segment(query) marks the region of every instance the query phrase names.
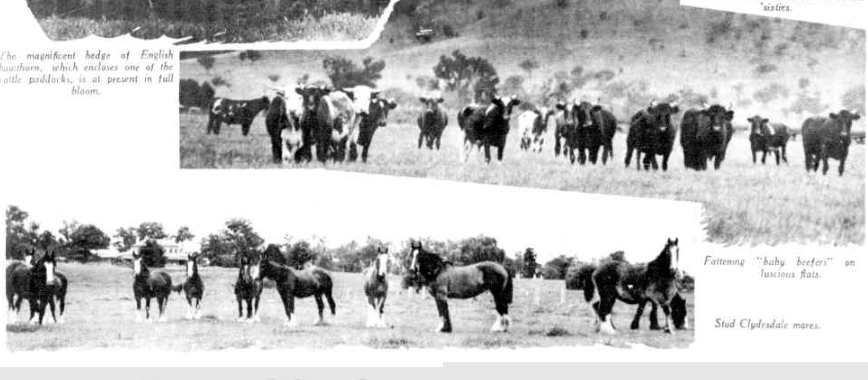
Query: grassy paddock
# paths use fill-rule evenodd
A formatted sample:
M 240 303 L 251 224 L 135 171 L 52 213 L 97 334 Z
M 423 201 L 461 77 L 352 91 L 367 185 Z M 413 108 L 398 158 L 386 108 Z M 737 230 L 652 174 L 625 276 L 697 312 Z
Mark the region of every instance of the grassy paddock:
M 362 290 L 363 280 L 360 274 L 336 273 L 334 294 L 337 305 L 337 317 L 327 317 L 328 326 L 313 326 L 316 310 L 315 301 L 309 298 L 296 301 L 296 311 L 300 325 L 292 330 L 283 326 L 283 308 L 274 289 L 265 289 L 261 305 L 262 324 L 236 323 L 237 310 L 232 286 L 237 272 L 231 269 L 208 267 L 199 269 L 207 288 L 203 304 L 203 320 L 185 321 L 186 302 L 174 292 L 168 306 L 169 322 L 161 324 L 135 324 L 131 269 L 117 266 L 64 264 L 59 268 L 70 280 L 66 324 L 38 326 L 23 324 L 7 325 L 7 343 L 11 351 L 43 349 L 80 348 L 154 348 L 184 351 L 211 350 L 229 348 L 276 348 L 301 347 L 322 349 L 343 345 L 360 345 L 378 348 L 421 348 L 464 347 L 485 348 L 606 344 L 618 347 L 639 343 L 659 348 L 686 347 L 694 340 L 693 330 L 680 331 L 671 336 L 648 329 L 647 317 L 643 319 L 641 331 L 629 331 L 629 325 L 635 308 L 621 303 L 615 307 L 614 322 L 621 333 L 613 337 L 595 334 L 590 309 L 578 292 L 567 292 L 567 303 L 559 304 L 563 281 L 518 280 L 515 285 L 514 302 L 511 306 L 512 329 L 506 334 L 493 334 L 488 331 L 496 316 L 490 295 L 482 295 L 474 300 L 455 300 L 450 302 L 454 334 L 440 334 L 433 331 L 439 322 L 433 299 L 410 293 L 399 294 L 399 278 L 390 278 L 390 295 L 386 305 L 387 321 L 393 327 L 388 329 L 368 329 L 364 327 L 366 306 Z M 170 267 L 166 270 L 176 282 L 184 278 L 183 267 Z M 692 294 L 687 295 L 690 326 L 694 325 L 694 301 Z M 539 288 L 539 305 L 535 302 Z
M 165 20 L 158 19 L 148 20 L 97 20 L 86 18 L 69 18 L 51 17 L 39 20 L 40 25 L 48 37 L 54 40 L 64 40 L 79 39 L 92 35 L 110 38 L 133 32 L 131 36 L 143 39 L 155 39 L 164 35 L 175 38 L 190 37 L 189 42 L 203 41 L 236 43 L 243 42 L 276 41 L 285 42 L 314 40 L 319 41 L 341 41 L 360 40 L 368 37 L 374 31 L 378 17 L 349 13 L 331 13 L 318 18 L 309 15 L 297 20 L 279 20 L 265 21 L 243 27 L 228 27 L 214 23 Z M 219 40 L 214 40 L 214 35 L 223 32 Z
M 629 169 L 624 167 L 625 134 L 615 135 L 615 164 L 591 166 L 570 165 L 568 161 L 553 156 L 551 130 L 542 154 L 522 153 L 518 148 L 518 135 L 514 129 L 509 136 L 503 162 L 485 165 L 480 154 L 473 154 L 467 163 L 461 164 L 457 143 L 461 133 L 453 123 L 447 127 L 440 151 L 416 150 L 418 128 L 412 124 L 392 124 L 377 131 L 372 144 L 368 163 L 329 164 L 328 168 L 358 172 L 434 178 L 491 184 L 552 189 L 702 202 L 706 208 L 706 229 L 712 242 L 743 243 L 814 242 L 840 244 L 864 243 L 865 215 L 865 145 L 851 146 L 844 177 L 837 176 L 837 161 L 830 159 L 830 173 L 826 176 L 805 173 L 801 141 L 790 142 L 788 146 L 789 163 L 775 166 L 772 156 L 766 165 L 752 164 L 747 134 L 735 134 L 728 150 L 726 159 L 720 171 L 697 172 L 685 170 L 680 146 L 676 147 L 671 158 L 669 172 L 637 172 L 634 161 Z M 204 135 L 208 115 L 182 115 L 180 122 L 180 162 L 182 168 L 284 168 L 270 163 L 270 145 L 262 117 L 256 118 L 250 136 L 242 137 L 238 126 L 224 127 L 221 136 Z M 321 167 L 318 162 L 299 167 Z

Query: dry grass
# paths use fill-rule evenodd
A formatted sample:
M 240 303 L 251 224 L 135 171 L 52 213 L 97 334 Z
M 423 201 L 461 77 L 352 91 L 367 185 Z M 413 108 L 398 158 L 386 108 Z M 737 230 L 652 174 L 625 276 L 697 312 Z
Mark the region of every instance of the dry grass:
M 21 324 L 7 326 L 7 345 L 11 351 L 72 348 L 108 348 L 165 349 L 181 351 L 214 350 L 228 348 L 277 348 L 300 347 L 324 349 L 342 345 L 360 345 L 378 348 L 423 348 L 464 347 L 482 348 L 588 345 L 600 343 L 624 348 L 631 342 L 662 348 L 688 346 L 694 339 L 692 330 L 678 332 L 671 336 L 647 329 L 647 317 L 643 319 L 642 331 L 629 331 L 629 325 L 634 308 L 620 303 L 615 310 L 615 324 L 623 333 L 613 337 L 599 335 L 593 331 L 593 317 L 588 307 L 577 293 L 568 293 L 567 303 L 559 305 L 562 281 L 520 280 L 516 283 L 515 302 L 511 306 L 512 330 L 505 334 L 491 334 L 489 329 L 496 315 L 489 295 L 483 295 L 474 300 L 456 300 L 449 302 L 455 333 L 443 334 L 432 332 L 438 323 L 434 301 L 415 294 L 398 294 L 399 278 L 390 279 L 392 290 L 386 305 L 387 321 L 393 326 L 388 329 L 368 329 L 364 327 L 366 306 L 362 292 L 361 274 L 338 273 L 334 275 L 337 318 L 327 317 L 328 326 L 312 326 L 317 307 L 312 299 L 301 299 L 295 304 L 300 325 L 292 330 L 283 326 L 283 308 L 274 289 L 265 289 L 261 305 L 262 324 L 236 323 L 237 310 L 232 287 L 236 274 L 235 270 L 219 268 L 202 268 L 201 273 L 207 287 L 202 320 L 185 321 L 186 302 L 173 292 L 168 309 L 169 322 L 162 324 L 135 324 L 130 269 L 106 265 L 68 265 L 59 267 L 70 279 L 66 324 L 37 327 Z M 182 267 L 171 267 L 167 270 L 177 282 L 183 278 Z M 688 295 L 689 320 L 693 326 L 694 296 Z M 540 287 L 540 306 L 532 303 L 536 287 Z

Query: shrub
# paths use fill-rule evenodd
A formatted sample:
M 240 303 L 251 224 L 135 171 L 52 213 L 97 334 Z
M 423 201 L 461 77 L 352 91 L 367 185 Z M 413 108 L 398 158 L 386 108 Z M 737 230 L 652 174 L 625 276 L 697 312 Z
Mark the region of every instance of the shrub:
M 774 64 L 768 63 L 763 63 L 761 64 L 760 64 L 755 67 L 753 72 L 755 76 L 762 76 L 767 74 L 778 70 L 778 66 Z

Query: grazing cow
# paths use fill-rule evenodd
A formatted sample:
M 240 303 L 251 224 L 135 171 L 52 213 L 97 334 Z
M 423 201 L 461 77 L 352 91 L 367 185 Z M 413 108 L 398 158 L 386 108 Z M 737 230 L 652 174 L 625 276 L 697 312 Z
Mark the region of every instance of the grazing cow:
M 718 170 L 725 157 L 725 153 L 733 132 L 731 121 L 735 113 L 719 105 L 714 105 L 700 110 L 693 109 L 686 111 L 682 119 L 681 128 L 681 143 L 684 154 L 684 163 L 686 168 L 697 170 L 706 170 L 708 160 L 714 159 L 714 168 Z
M 362 163 L 367 162 L 368 153 L 374 134 L 379 127 L 385 127 L 387 124 L 386 120 L 390 111 L 398 106 L 394 99 L 383 99 L 379 98 L 379 92 L 373 91 L 368 101 L 367 107 L 365 111 L 359 115 L 359 122 L 358 133 L 356 137 L 350 141 L 350 161 L 356 160 L 356 152 L 360 146 Z
M 280 90 L 272 100 L 266 115 L 266 128 L 270 137 L 273 161 L 275 163 L 288 163 L 292 160 L 298 162 L 311 160 L 310 142 L 309 130 L 306 137 L 301 127 L 300 118 L 303 111 L 302 98 L 294 92 L 289 93 Z
M 640 169 L 640 158 L 644 153 L 643 166 L 647 171 L 649 167 L 658 170 L 656 155 L 662 155 L 662 170 L 666 171 L 668 167 L 668 160 L 672 150 L 677 130 L 671 121 L 671 116 L 679 112 L 678 103 L 657 103 L 653 100 L 647 109 L 640 110 L 632 117 L 627 139 L 627 149 L 625 159 L 625 166 L 629 167 L 633 151 L 636 150 L 637 154 L 636 160 L 637 170 Z
M 769 124 L 769 120 L 758 115 L 747 119 L 751 125 L 750 130 L 750 141 L 753 163 L 756 164 L 756 156 L 757 152 L 762 152 L 761 162 L 765 164 L 767 155 L 770 151 L 774 153 L 777 165 L 779 165 L 782 157 L 784 162 L 787 162 L 786 151 L 786 147 L 789 137 L 788 128 L 784 125 L 779 123 Z
M 209 114 L 209 121 L 206 130 L 206 134 L 212 134 L 219 135 L 220 129 L 223 123 L 230 124 L 240 124 L 242 127 L 242 135 L 247 136 L 253 121 L 258 114 L 269 107 L 270 101 L 266 95 L 260 98 L 249 100 L 234 100 L 223 98 L 216 98 L 212 104 Z
M 533 110 L 526 111 L 519 115 L 518 119 L 519 129 L 521 136 L 520 148 L 523 150 L 529 150 L 541 152 L 544 143 L 544 139 L 550 117 L 554 115 L 555 110 L 544 107 L 538 107 Z
M 802 138 L 805 155 L 805 165 L 808 172 L 812 170 L 817 171 L 820 161 L 823 161 L 823 175 L 828 172 L 828 158 L 839 159 L 838 175 L 843 175 L 845 163 L 848 154 L 851 141 L 851 133 L 852 121 L 861 119 L 859 113 L 843 110 L 838 113 L 830 113 L 828 118 L 822 117 L 813 117 L 806 120 L 802 126 Z
M 568 142 L 575 129 L 575 122 L 573 109 L 576 105 L 572 103 L 559 102 L 556 106 L 557 112 L 555 119 L 556 128 L 555 126 L 554 148 L 555 157 L 558 157 L 562 152 L 567 158 Z
M 469 105 L 463 108 L 460 114 L 459 123 L 465 134 L 465 157 L 468 155 L 473 145 L 481 145 L 484 149 L 486 164 L 491 161 L 490 147 L 494 145 L 497 149 L 497 161 L 502 161 L 507 136 L 510 128 L 509 123 L 513 108 L 522 102 L 513 96 L 504 98 L 495 95 L 488 107 L 477 105 Z
M 446 113 L 440 105 L 444 101 L 442 97 L 420 97 L 419 100 L 424 105 L 424 109 L 417 119 L 417 123 L 420 130 L 417 149 L 421 149 L 424 139 L 427 149 L 440 149 L 440 145 L 441 137 L 448 123 L 448 118 Z

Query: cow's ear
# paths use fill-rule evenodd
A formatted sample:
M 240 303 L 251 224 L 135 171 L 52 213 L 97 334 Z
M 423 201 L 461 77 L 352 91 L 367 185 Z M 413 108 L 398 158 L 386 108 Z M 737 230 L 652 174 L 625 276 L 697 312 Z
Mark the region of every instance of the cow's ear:
M 300 95 L 304 95 L 304 89 L 300 87 L 297 87 L 294 89 L 296 93 Z
M 750 123 L 752 124 L 755 121 L 756 117 L 753 117 L 745 119 Z
M 829 116 L 832 119 L 837 119 L 838 117 L 838 115 L 834 113 L 830 113 Z
M 371 93 L 371 97 L 374 98 L 380 97 L 379 96 L 381 92 L 382 91 L 372 91 Z
M 726 114 L 726 119 L 728 120 L 732 120 L 734 117 L 734 111 L 727 111 Z
M 423 97 L 419 97 L 419 101 L 422 103 L 426 103 L 426 101 L 427 99 Z
M 860 114 L 856 113 L 853 113 L 852 120 L 859 120 L 861 118 Z
M 670 107 L 672 115 L 673 114 L 675 114 L 679 112 L 679 108 L 678 105 L 677 105 Z
M 391 109 L 395 109 L 397 107 L 397 103 L 395 99 L 393 98 L 391 98 L 387 100 L 388 107 Z
M 440 97 L 438 98 L 437 99 L 437 103 L 443 103 L 444 101 L 445 100 L 441 97 Z
M 565 108 L 565 104 L 560 102 L 555 105 L 556 110 L 557 109 L 560 110 L 564 110 Z
M 765 118 L 763 119 L 762 120 L 763 123 L 768 123 L 769 121 L 769 119 Z
M 350 99 L 355 100 L 354 92 L 350 89 L 345 89 L 347 88 L 340 90 L 342 91 L 348 95 Z

